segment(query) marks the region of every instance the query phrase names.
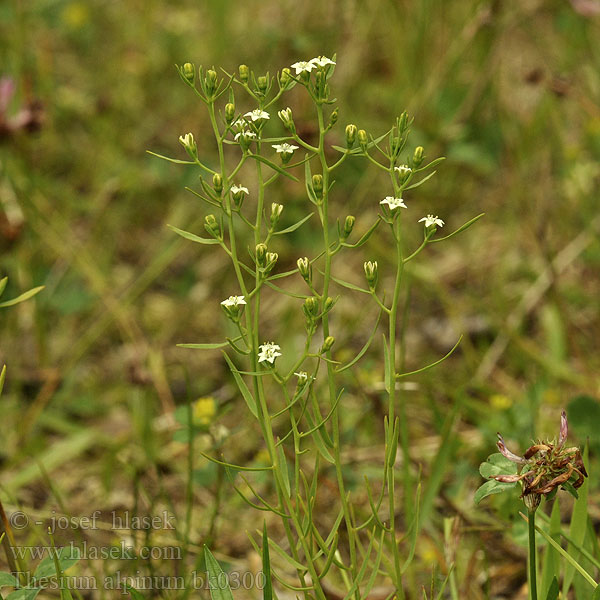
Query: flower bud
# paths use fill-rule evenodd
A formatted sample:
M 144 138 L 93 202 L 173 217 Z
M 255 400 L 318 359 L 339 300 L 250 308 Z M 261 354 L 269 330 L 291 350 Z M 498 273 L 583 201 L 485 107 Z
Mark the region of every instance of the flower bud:
M 298 270 L 301 275 L 306 283 L 310 284 L 312 280 L 312 265 L 311 267 L 308 257 L 300 258 L 297 261 Z
M 330 297 L 327 297 L 324 304 L 324 313 L 326 313 L 330 311 L 333 307 L 335 303 L 334 299 Z
M 223 188 L 223 181 L 221 175 L 217 173 L 216 172 L 213 176 L 213 187 L 217 195 L 221 195 Z
M 308 321 L 313 321 L 319 314 L 319 303 L 317 298 L 313 297 L 307 297 L 303 305 L 303 311 Z
M 358 138 L 359 144 L 362 150 L 365 151 L 367 150 L 368 141 L 368 137 L 366 131 L 362 129 L 358 131 Z
M 245 186 L 232 185 L 230 189 L 231 195 L 236 209 L 240 209 L 243 203 L 245 196 L 249 194 L 248 188 L 244 187 Z
M 256 264 L 260 267 L 265 267 L 267 260 L 267 252 L 268 248 L 264 243 L 260 243 L 255 247 Z
M 424 149 L 422 146 L 418 146 L 415 150 L 413 156 L 413 163 L 415 167 L 419 167 L 423 162 L 424 158 Z
M 184 77 L 187 81 L 193 85 L 195 81 L 196 73 L 195 67 L 192 63 L 186 62 L 182 67 L 181 71 Z
M 357 128 L 354 124 L 350 124 L 346 126 L 345 130 L 346 144 L 348 148 L 352 148 L 355 142 L 357 133 Z
M 322 198 L 323 192 L 323 178 L 321 174 L 316 174 L 312 176 L 312 186 L 314 191 L 317 198 Z
M 235 114 L 235 105 L 232 103 L 227 103 L 225 106 L 225 119 L 227 124 L 231 124 L 234 118 Z
M 324 353 L 329 351 L 335 342 L 335 338 L 332 336 L 327 336 L 325 339 L 320 352 Z
M 409 121 L 409 116 L 407 111 L 404 111 L 401 115 L 398 120 L 397 127 L 400 135 L 402 135 L 408 129 Z
M 329 123 L 329 127 L 331 127 L 335 125 L 338 119 L 339 112 L 338 108 L 335 108 L 333 112 L 331 113 Z
M 271 210 L 270 221 L 272 228 L 276 225 L 284 208 L 282 204 L 272 203 L 271 206 Z
M 371 290 L 374 290 L 376 286 L 378 278 L 378 266 L 377 261 L 368 261 L 364 263 L 364 269 L 367 281 Z
M 218 222 L 213 214 L 210 214 L 205 217 L 205 228 L 213 237 L 218 238 L 220 234 L 220 228 Z
M 245 84 L 248 82 L 249 78 L 249 69 L 247 65 L 243 64 L 239 66 L 239 76 L 241 81 Z
M 355 217 L 352 215 L 348 215 L 345 220 L 344 227 L 344 239 L 348 237 L 351 233 L 355 224 Z
M 288 108 L 278 111 L 278 115 L 280 119 L 284 125 L 287 129 L 293 131 L 293 126 L 292 110 L 288 106 Z
M 266 258 L 265 273 L 268 274 L 274 267 L 278 259 L 278 254 L 273 252 L 267 252 L 266 254 Z
M 281 73 L 280 80 L 280 86 L 283 88 L 287 87 L 291 80 L 291 76 L 290 78 L 291 73 L 290 69 L 286 67 L 287 68 L 283 68 Z
M 325 73 L 319 70 L 315 75 L 315 86 L 317 98 L 325 98 L 326 94 L 326 78 Z
M 213 69 L 209 69 L 206 74 L 205 83 L 205 88 L 206 92 L 209 96 L 212 95 L 216 87 L 217 81 L 217 73 Z
M 257 86 L 259 91 L 263 94 L 266 92 L 268 85 L 268 80 L 266 76 L 259 76 L 257 80 Z
M 183 136 L 180 136 L 179 139 L 180 143 L 182 144 L 189 156 L 193 159 L 197 159 L 197 145 L 195 141 L 192 133 L 188 133 Z

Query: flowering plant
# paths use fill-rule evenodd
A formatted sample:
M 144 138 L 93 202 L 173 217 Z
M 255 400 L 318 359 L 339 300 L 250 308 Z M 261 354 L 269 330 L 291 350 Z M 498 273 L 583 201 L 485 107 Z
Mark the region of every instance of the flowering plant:
M 211 208 L 204 225 L 209 237 L 171 227 L 178 234 L 195 243 L 220 246 L 230 259 L 235 281 L 222 304 L 223 312 L 236 328 L 237 336 L 217 342 L 183 344 L 182 347 L 210 350 L 221 349 L 241 395 L 260 429 L 270 459 L 264 469 L 233 464 L 205 453 L 206 458 L 243 475 L 244 486 L 234 483 L 237 493 L 253 508 L 280 516 L 288 549 L 284 549 L 265 533 L 262 540 L 264 558 L 271 544 L 293 569 L 298 581 L 278 576 L 280 584 L 308 598 L 326 599 L 326 578 L 345 588 L 345 597 L 365 598 L 383 573 L 392 584 L 391 594 L 404 599 L 403 577 L 413 558 L 420 524 L 417 477 L 411 468 L 409 432 L 403 398 L 396 393 L 398 380 L 436 366 L 457 347 L 435 363 L 403 374 L 398 349 L 398 316 L 403 310 L 402 286 L 404 270 L 429 244 L 446 240 L 473 224 L 481 214 L 442 238 L 435 235 L 445 222 L 428 214 L 421 244 L 409 251 L 403 232 L 404 227 L 417 227 L 418 220 L 408 196 L 434 174 L 422 175 L 442 161 L 441 157 L 426 164 L 423 146 L 406 152 L 411 120 L 405 111 L 387 133 L 375 138 L 351 123 L 343 131 L 344 146 L 330 146 L 337 155 L 332 161 L 328 137 L 340 118 L 328 85 L 336 66 L 336 57 L 321 56 L 286 67 L 275 77 L 255 74 L 242 64 L 237 73 L 220 77 L 214 69 L 205 70 L 188 63 L 178 68 L 181 78 L 207 107 L 219 161 L 213 166 L 201 157 L 192 132 L 179 138 L 191 160 L 163 158 L 200 169 L 200 190 L 192 192 Z M 383 379 L 387 409 L 383 425 L 385 440 L 379 490 L 366 480 L 368 506 L 358 504 L 348 488 L 342 453 L 341 375 L 356 364 L 371 347 L 384 314 L 388 331 L 383 337 Z M 389 193 L 383 200 L 373 199 L 373 207 L 381 206 L 382 212 L 351 241 L 357 219 L 349 214 L 333 228 L 331 200 L 334 174 L 347 160 L 360 157 L 389 176 Z M 335 325 L 332 318 L 338 297 L 331 292 L 334 285 L 370 297 L 380 312 L 372 332 L 359 352 L 343 364 L 333 355 Z M 388 226 L 393 242 L 393 288 L 387 291 L 377 289 L 379 264 L 376 260 L 364 261 L 367 288 L 334 277 L 334 259 L 343 252 L 362 247 L 381 224 Z M 264 342 L 262 294 L 267 287 L 300 303 L 306 333 L 300 347 L 279 336 L 277 342 Z M 312 257 L 298 257 L 294 270 L 279 269 L 278 238 L 316 221 L 323 243 Z M 313 511 L 323 469 L 334 470 L 340 504 L 338 516 L 325 531 L 316 524 Z M 313 104 L 316 117 L 315 140 L 302 135 L 290 107 L 276 108 L 282 97 L 296 86 L 302 87 Z M 303 187 L 310 213 L 295 222 L 280 226 L 289 209 L 284 202 L 275 202 L 272 184 L 282 177 Z M 249 478 L 254 470 L 263 470 L 273 478 L 274 498 L 267 498 L 258 492 Z M 395 462 L 398 447 L 402 455 L 402 519 L 398 518 Z M 397 542 L 402 522 L 411 535 L 403 545 Z M 297 278 L 296 289 L 280 287 L 282 278 Z M 236 91 L 246 95 L 249 107 L 238 108 L 242 103 Z M 248 243 L 249 259 L 239 249 Z M 257 548 L 260 542 L 251 536 L 251 541 Z

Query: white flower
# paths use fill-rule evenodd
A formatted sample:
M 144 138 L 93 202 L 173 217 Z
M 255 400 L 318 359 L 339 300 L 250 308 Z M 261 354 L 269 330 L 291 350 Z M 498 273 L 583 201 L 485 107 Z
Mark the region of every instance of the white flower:
M 282 144 L 273 144 L 272 146 L 276 151 L 278 153 L 285 153 L 289 154 L 293 153 L 294 150 L 299 148 L 298 146 L 289 144 L 290 143 L 284 143 Z
M 291 65 L 295 70 L 297 72 L 294 74 L 298 75 L 303 72 L 307 72 L 310 73 L 317 66 L 311 61 L 299 61 Z
M 230 190 L 232 194 L 244 193 L 249 196 L 249 189 L 243 186 L 239 186 L 235 184 L 231 186 Z
M 255 121 L 263 119 L 270 119 L 270 115 L 266 112 L 260 109 L 256 109 L 254 110 L 244 114 L 244 117 L 247 117 L 253 121 Z
M 400 207 L 407 208 L 402 198 L 396 198 L 392 196 L 388 196 L 379 203 L 381 204 L 388 204 L 390 211 Z
M 246 140 L 256 138 L 256 133 L 251 131 L 243 131 L 238 133 L 234 135 L 234 140 L 237 141 L 243 136 Z
M 324 56 L 320 56 L 315 58 L 311 59 L 310 63 L 311 63 L 320 67 L 324 67 L 328 65 L 335 65 L 336 63 L 332 60 Z
M 299 372 L 294 372 L 294 375 L 298 377 L 298 385 L 301 386 L 305 385 L 309 380 L 313 380 L 314 378 L 313 376 L 309 376 L 307 372 L 306 371 L 303 371 Z
M 194 138 L 192 133 L 188 133 L 183 136 L 179 136 L 179 140 L 182 145 L 192 147 L 194 144 Z
M 242 130 L 247 126 L 247 122 L 241 117 L 237 119 L 231 124 L 232 129 L 238 130 Z
M 443 227 L 445 223 L 437 216 L 435 216 L 430 214 L 420 219 L 419 222 L 425 222 L 425 227 L 427 228 L 433 226 Z
M 243 295 L 239 296 L 235 295 L 237 296 L 231 296 L 225 300 L 221 302 L 221 305 L 228 307 L 235 307 L 241 305 L 245 305 L 247 304 L 245 300 Z
M 280 350 L 280 346 L 272 342 L 267 342 L 259 346 L 260 351 L 258 357 L 258 362 L 269 362 L 273 364 L 278 356 L 281 356 Z
M 404 164 L 399 166 L 394 167 L 394 170 L 398 172 L 401 175 L 406 175 L 412 172 L 412 169 L 408 166 Z

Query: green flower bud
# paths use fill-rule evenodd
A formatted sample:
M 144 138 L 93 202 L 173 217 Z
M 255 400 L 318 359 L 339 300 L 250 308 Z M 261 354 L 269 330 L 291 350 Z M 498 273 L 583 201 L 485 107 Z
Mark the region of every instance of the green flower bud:
M 291 76 L 290 78 L 291 73 L 290 69 L 286 67 L 287 68 L 283 68 L 281 73 L 280 80 L 280 86 L 283 88 L 287 87 L 291 80 Z
M 217 195 L 221 195 L 223 188 L 223 181 L 221 175 L 217 173 L 216 172 L 213 176 L 213 187 Z
M 249 67 L 243 64 L 239 66 L 239 76 L 242 83 L 247 83 L 249 79 Z
M 265 267 L 267 260 L 267 254 L 268 248 L 264 243 L 260 243 L 256 246 L 255 250 L 256 262 L 259 267 Z
M 259 76 L 257 80 L 257 86 L 259 91 L 263 94 L 266 92 L 268 85 L 268 80 L 266 76 Z
M 408 128 L 409 122 L 409 116 L 408 114 L 405 110 L 401 115 L 398 120 L 397 127 L 400 135 L 404 134 Z
M 352 215 L 348 215 L 345 220 L 344 227 L 344 238 L 347 238 L 351 233 L 355 224 L 355 217 Z
M 217 83 L 217 73 L 213 69 L 209 69 L 206 74 L 205 83 L 205 90 L 208 95 L 212 95 L 216 87 Z
M 307 297 L 303 305 L 303 311 L 307 320 L 312 321 L 319 315 L 319 303 L 317 298 L 313 297 Z
M 205 228 L 213 237 L 218 238 L 220 234 L 220 228 L 218 222 L 213 214 L 210 214 L 205 217 Z
M 315 75 L 315 86 L 317 98 L 325 98 L 326 94 L 326 77 L 324 72 L 319 70 Z
M 338 108 L 335 108 L 333 112 L 331 113 L 329 123 L 329 127 L 331 127 L 335 125 L 338 119 L 339 112 Z
M 424 158 L 424 149 L 422 146 L 418 146 L 415 150 L 413 156 L 413 162 L 414 166 L 418 168 L 423 162 Z
M 293 121 L 291 108 L 288 108 L 278 111 L 278 115 L 280 119 L 286 128 L 292 131 L 294 126 Z
M 278 254 L 273 252 L 267 252 L 266 254 L 266 258 L 265 273 L 268 274 L 274 267 L 278 259 Z
M 312 176 L 312 186 L 314 191 L 317 198 L 322 198 L 323 192 L 323 178 L 321 174 L 316 174 Z
M 378 266 L 377 261 L 368 261 L 364 263 L 364 269 L 367 281 L 371 290 L 374 290 L 376 286 L 378 278 Z
M 312 266 L 311 266 L 308 258 L 304 257 L 297 260 L 297 264 L 299 272 L 305 281 L 310 285 L 312 278 Z
M 181 71 L 185 79 L 192 84 L 195 84 L 196 72 L 195 66 L 192 63 L 186 62 L 182 67 Z
M 281 214 L 284 208 L 282 204 L 272 203 L 271 205 L 271 209 L 270 222 L 272 227 L 275 227 L 279 220 Z
M 235 114 L 235 105 L 232 103 L 227 103 L 225 106 L 225 119 L 227 124 L 231 124 L 234 118 Z
M 346 144 L 348 148 L 352 148 L 355 142 L 357 133 L 357 128 L 354 124 L 350 124 L 346 126 L 345 130 Z
M 320 352 L 324 353 L 329 351 L 335 342 L 335 338 L 332 336 L 327 336 L 325 339 Z
M 335 303 L 334 299 L 330 297 L 327 297 L 324 304 L 324 312 L 326 313 L 330 311 L 333 307 Z
M 248 190 L 245 186 L 232 185 L 230 189 L 231 195 L 236 209 L 240 209 L 243 203 L 245 196 L 249 194 Z
M 368 137 L 366 131 L 362 129 L 358 131 L 358 138 L 359 144 L 362 150 L 365 151 L 367 150 L 368 141 Z

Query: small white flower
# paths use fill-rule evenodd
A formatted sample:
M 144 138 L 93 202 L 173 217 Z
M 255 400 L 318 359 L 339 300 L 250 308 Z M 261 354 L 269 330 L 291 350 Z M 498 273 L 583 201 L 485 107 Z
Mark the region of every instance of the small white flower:
M 247 304 L 245 300 L 243 295 L 239 296 L 235 295 L 237 296 L 231 296 L 225 300 L 221 302 L 221 305 L 228 307 L 235 307 L 241 305 L 245 305 Z
M 443 227 L 445 223 L 444 222 L 444 221 L 437 216 L 435 216 L 430 214 L 420 219 L 419 222 L 425 222 L 425 227 L 427 228 L 433 226 Z
M 305 371 L 300 371 L 302 372 L 295 372 L 294 375 L 298 377 L 298 385 L 302 386 L 302 385 L 306 384 L 309 380 L 313 380 L 315 378 L 314 377 L 307 375 L 309 374 Z
M 311 59 L 310 63 L 311 63 L 320 67 L 324 67 L 328 65 L 335 65 L 336 63 L 332 60 L 324 56 L 320 56 L 315 58 Z
M 259 346 L 260 351 L 258 357 L 258 362 L 269 362 L 272 364 L 274 364 L 276 358 L 281 355 L 280 351 L 280 346 L 272 342 L 267 342 Z
M 249 189 L 243 186 L 239 186 L 235 184 L 231 186 L 230 190 L 232 194 L 244 193 L 249 196 Z
M 260 109 L 256 109 L 254 110 L 244 114 L 244 117 L 247 117 L 253 121 L 257 121 L 263 119 L 270 119 L 270 115 L 266 112 Z
M 247 126 L 247 122 L 241 117 L 237 119 L 231 124 L 231 128 L 235 130 L 242 130 Z
M 243 131 L 236 134 L 235 133 L 234 139 L 235 141 L 239 141 L 240 137 L 243 137 L 247 140 L 251 139 L 256 138 L 256 133 L 251 131 Z
M 287 143 L 282 143 L 284 144 L 273 144 L 272 146 L 276 151 L 278 153 L 285 153 L 289 154 L 293 153 L 293 151 L 299 148 L 298 146 Z
M 400 207 L 407 208 L 402 198 L 396 198 L 392 196 L 388 196 L 382 200 L 379 204 L 387 204 L 391 211 Z
M 312 61 L 299 61 L 291 65 L 295 70 L 295 74 L 298 75 L 303 72 L 310 72 L 317 67 Z
M 412 169 L 407 165 L 404 164 L 399 166 L 394 167 L 394 170 L 398 172 L 401 175 L 406 175 L 412 172 Z

